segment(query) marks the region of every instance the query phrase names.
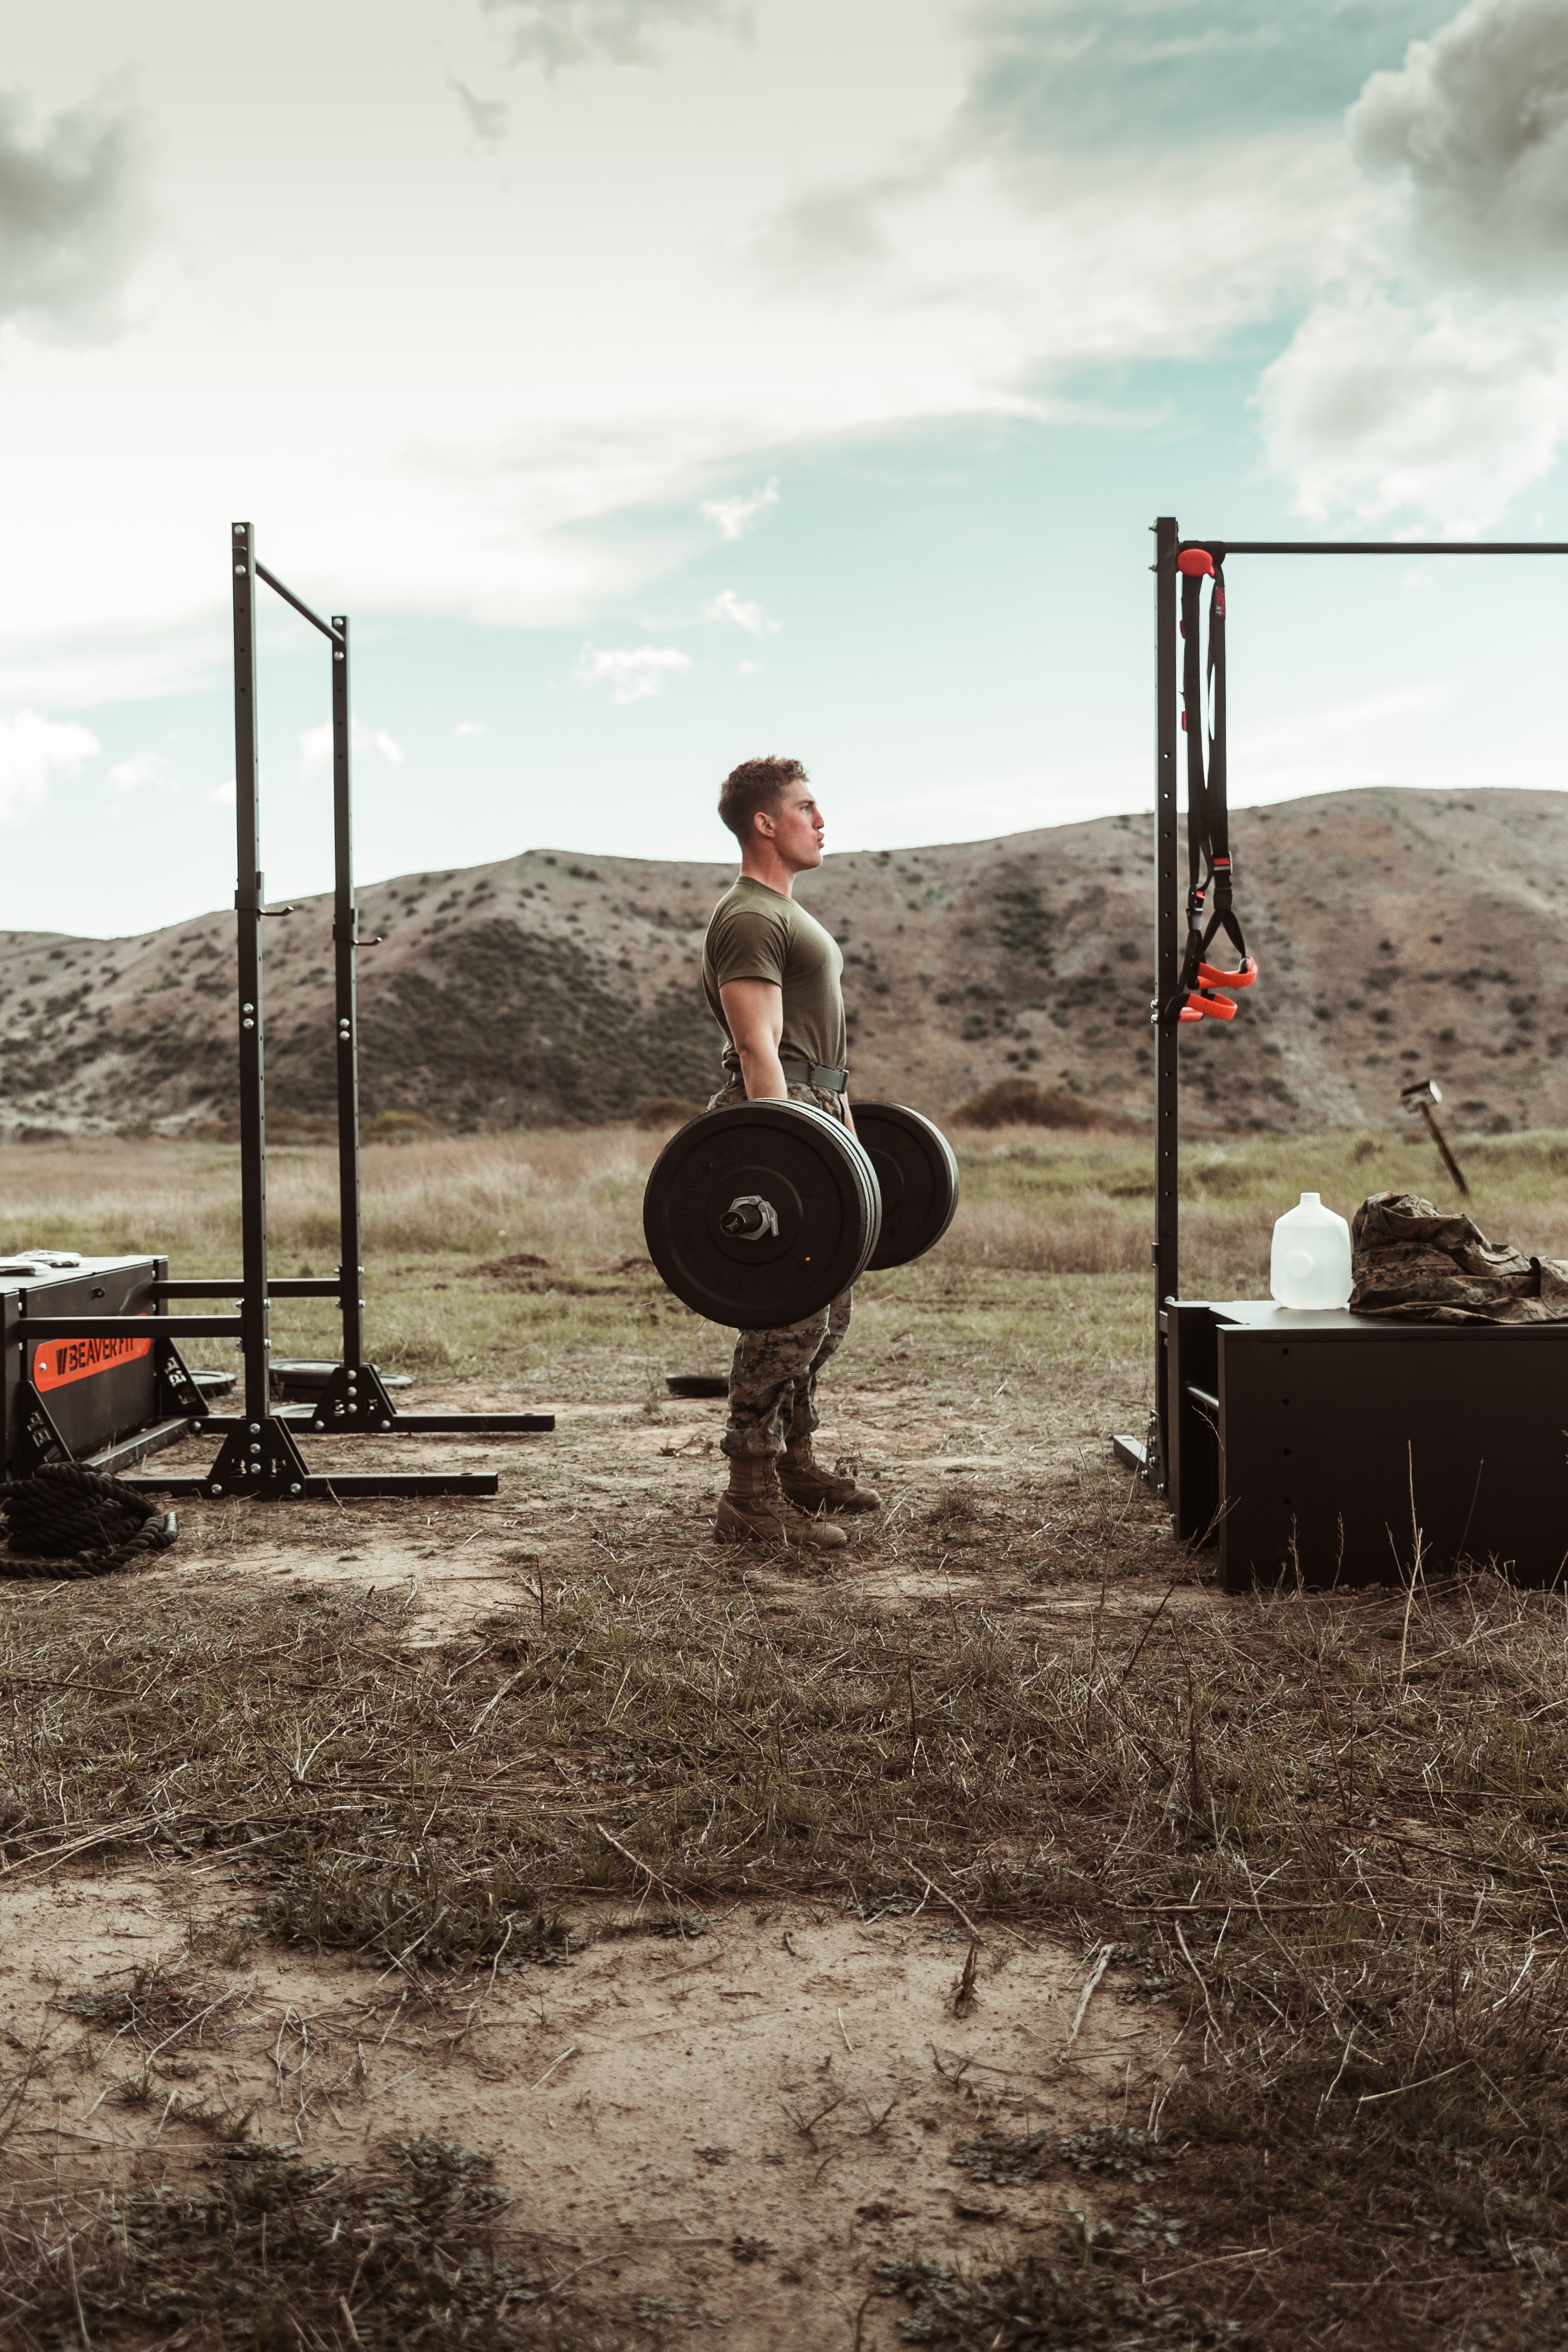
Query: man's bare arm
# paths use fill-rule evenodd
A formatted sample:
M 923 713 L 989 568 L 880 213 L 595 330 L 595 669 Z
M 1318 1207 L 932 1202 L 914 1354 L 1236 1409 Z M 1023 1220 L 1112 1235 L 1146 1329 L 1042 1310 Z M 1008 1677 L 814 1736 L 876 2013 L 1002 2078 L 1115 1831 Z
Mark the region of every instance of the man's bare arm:
M 721 1004 L 740 1060 L 742 1080 L 748 1099 L 788 1098 L 788 1090 L 779 1052 L 782 1033 L 782 992 L 777 982 L 757 980 L 741 980 L 724 984 L 720 990 Z

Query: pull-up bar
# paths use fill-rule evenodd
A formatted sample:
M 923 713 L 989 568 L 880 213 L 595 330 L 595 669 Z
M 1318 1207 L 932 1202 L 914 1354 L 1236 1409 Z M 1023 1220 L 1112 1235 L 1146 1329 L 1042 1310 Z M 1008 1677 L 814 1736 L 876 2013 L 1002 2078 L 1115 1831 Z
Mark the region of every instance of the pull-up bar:
M 1181 961 L 1179 853 L 1180 844 L 1177 785 L 1180 719 L 1178 683 L 1178 559 L 1185 550 L 1201 550 L 1216 560 L 1236 556 L 1568 556 L 1568 542 L 1424 541 L 1261 541 L 1184 538 L 1175 517 L 1162 517 L 1154 523 L 1156 684 L 1155 807 L 1155 1006 L 1166 1004 L 1176 992 Z M 1155 1023 L 1155 1233 L 1153 1245 L 1155 1320 L 1155 1383 L 1146 1445 L 1118 1439 L 1118 1453 L 1139 1467 L 1147 1483 L 1162 1496 L 1167 1495 L 1170 1422 L 1177 1402 L 1168 1394 L 1170 1370 L 1166 1314 L 1179 1299 L 1179 1029 Z
M 1517 542 L 1404 541 L 1360 542 L 1303 541 L 1243 541 L 1179 539 L 1176 549 L 1201 548 L 1214 555 L 1439 555 L 1488 556 L 1492 555 L 1568 554 L 1568 543 L 1536 541 Z M 1165 526 L 1155 524 L 1156 532 Z
M 309 623 L 339 646 L 344 646 L 346 624 L 340 620 L 329 623 L 322 620 L 309 606 L 283 583 L 267 567 L 257 561 L 255 565 L 256 573 Z

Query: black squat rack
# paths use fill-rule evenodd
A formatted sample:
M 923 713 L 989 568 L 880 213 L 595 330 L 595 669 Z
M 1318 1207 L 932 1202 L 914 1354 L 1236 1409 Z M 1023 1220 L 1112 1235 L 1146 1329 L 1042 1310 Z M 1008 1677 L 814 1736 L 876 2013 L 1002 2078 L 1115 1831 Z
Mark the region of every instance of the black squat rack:
M 256 559 L 253 526 L 236 521 L 231 530 L 235 738 L 237 992 L 243 1263 L 238 1277 L 157 1279 L 151 1286 L 160 1354 L 190 1415 L 191 1432 L 222 1433 L 223 1444 L 205 1475 L 144 1476 L 131 1482 L 162 1493 L 214 1496 L 246 1493 L 268 1500 L 316 1496 L 488 1495 L 498 1489 L 495 1472 L 389 1472 L 312 1475 L 300 1452 L 295 1429 L 340 1435 L 511 1435 L 552 1431 L 554 1415 L 520 1413 L 421 1413 L 398 1411 L 376 1367 L 364 1360 L 360 1163 L 356 956 L 361 946 L 352 867 L 348 617 L 322 618 Z M 333 921 L 340 1264 L 334 1278 L 273 1278 L 267 1256 L 263 922 L 295 911 L 266 907 L 260 849 L 256 583 L 263 581 L 330 643 L 335 885 Z M 342 1322 L 342 1357 L 314 1405 L 279 1409 L 271 1393 L 269 1317 L 273 1299 L 320 1297 L 338 1300 Z M 182 1341 L 213 1338 L 237 1338 L 243 1357 L 243 1411 L 214 1416 L 177 1355 Z M 124 1340 L 124 1316 L 26 1316 L 25 1339 Z M 235 1299 L 237 1313 L 168 1313 L 168 1301 Z
M 1113 1450 L 1168 1507 L 1175 1534 L 1188 1541 L 1218 1536 L 1226 1584 L 1236 1588 L 1296 1567 L 1309 1582 L 1369 1582 L 1389 1573 L 1389 1542 L 1410 1544 L 1413 1507 L 1438 1554 L 1501 1559 L 1527 1581 L 1550 1581 L 1568 1544 L 1568 1479 L 1557 1441 L 1568 1398 L 1568 1326 L 1482 1327 L 1396 1324 L 1349 1313 L 1291 1312 L 1266 1301 L 1182 1302 L 1180 1292 L 1180 1027 L 1156 1016 L 1176 998 L 1185 940 L 1177 787 L 1182 718 L 1178 674 L 1178 558 L 1201 550 L 1216 565 L 1237 556 L 1568 556 L 1568 542 L 1235 541 L 1184 538 L 1175 517 L 1155 522 L 1155 1227 L 1153 1247 L 1155 1328 L 1154 1400 L 1145 1437 L 1117 1436 Z M 1531 1457 L 1528 1480 L 1502 1477 L 1523 1447 Z

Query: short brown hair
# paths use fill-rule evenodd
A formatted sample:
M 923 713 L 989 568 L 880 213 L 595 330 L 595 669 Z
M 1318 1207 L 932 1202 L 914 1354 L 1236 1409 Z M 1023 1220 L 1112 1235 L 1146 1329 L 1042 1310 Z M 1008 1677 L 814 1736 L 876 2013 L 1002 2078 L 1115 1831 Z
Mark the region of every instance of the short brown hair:
M 806 770 L 800 761 L 776 754 L 749 759 L 737 766 L 724 781 L 716 808 L 721 822 L 745 845 L 754 832 L 753 819 L 759 811 L 772 811 L 783 793 L 792 784 L 808 781 Z

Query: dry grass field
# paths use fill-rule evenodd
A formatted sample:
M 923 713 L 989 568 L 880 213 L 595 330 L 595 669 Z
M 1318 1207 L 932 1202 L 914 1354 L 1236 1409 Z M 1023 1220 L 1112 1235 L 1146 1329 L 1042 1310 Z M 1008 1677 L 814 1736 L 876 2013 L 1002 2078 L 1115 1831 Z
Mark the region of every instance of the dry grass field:
M 552 1408 L 556 1435 L 519 1441 L 320 1441 L 317 1463 L 496 1463 L 496 1499 L 183 1506 L 181 1541 L 152 1567 L 93 1582 L 1 1584 L 0 2340 L 42 2352 L 204 2347 L 1333 2347 L 1477 2352 L 1568 2337 L 1563 1864 L 1568 1853 L 1568 1613 L 1488 1580 L 1343 1596 L 1223 1596 L 1109 1454 L 1147 1411 L 1149 1154 L 1144 1143 L 1018 1130 L 960 1139 L 967 1193 L 951 1234 L 920 1266 L 868 1278 L 825 1397 L 824 1453 L 860 1465 L 887 1504 L 829 1564 L 710 1543 L 721 1407 L 671 1401 L 665 1373 L 724 1369 L 728 1341 L 665 1297 L 643 1259 L 638 1200 L 656 1137 L 590 1129 L 381 1148 L 366 1157 L 371 1352 L 435 1400 Z M 0 1152 L 0 1245 L 167 1251 L 182 1273 L 228 1271 L 238 1256 L 235 1155 L 219 1145 L 90 1143 Z M 1426 1145 L 1370 1134 L 1199 1143 L 1188 1166 L 1187 1295 L 1258 1293 L 1273 1216 L 1309 1185 L 1346 1213 L 1366 1191 L 1437 1181 Z M 1568 1139 L 1541 1131 L 1461 1145 L 1488 1233 L 1568 1255 Z M 279 1150 L 269 1185 L 277 1267 L 334 1264 L 330 1160 Z M 332 1327 L 310 1302 L 277 1313 L 281 1352 L 328 1352 Z

